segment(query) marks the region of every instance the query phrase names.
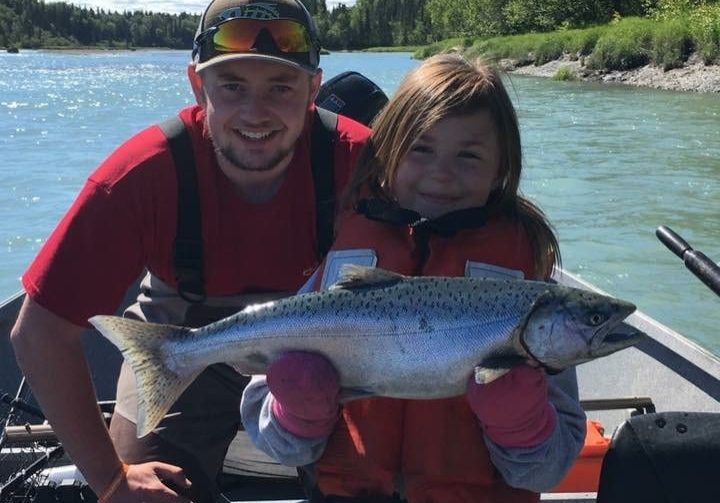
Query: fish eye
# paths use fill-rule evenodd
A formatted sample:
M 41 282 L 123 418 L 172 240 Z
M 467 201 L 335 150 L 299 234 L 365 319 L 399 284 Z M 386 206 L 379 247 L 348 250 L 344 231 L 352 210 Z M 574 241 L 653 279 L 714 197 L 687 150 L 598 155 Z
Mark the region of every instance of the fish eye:
M 597 326 L 601 324 L 605 319 L 606 318 L 602 315 L 598 313 L 593 313 L 592 315 L 591 313 L 589 320 L 589 324 L 592 326 Z

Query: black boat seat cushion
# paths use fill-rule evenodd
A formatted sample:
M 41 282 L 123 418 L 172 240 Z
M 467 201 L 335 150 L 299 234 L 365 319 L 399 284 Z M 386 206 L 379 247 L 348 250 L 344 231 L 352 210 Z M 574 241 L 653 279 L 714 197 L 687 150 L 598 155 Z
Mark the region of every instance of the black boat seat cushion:
M 615 433 L 603 461 L 597 498 L 597 503 L 699 503 L 720 502 L 720 414 L 696 412 L 666 412 L 634 416 L 622 424 Z

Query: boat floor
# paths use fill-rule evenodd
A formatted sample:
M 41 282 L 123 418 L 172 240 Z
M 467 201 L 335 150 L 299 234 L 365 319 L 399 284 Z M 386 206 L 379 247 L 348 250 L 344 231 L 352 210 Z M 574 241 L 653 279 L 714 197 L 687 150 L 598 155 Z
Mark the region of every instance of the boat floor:
M 596 497 L 595 493 L 573 493 L 571 494 L 565 494 L 553 495 L 549 498 L 544 495 L 541 497 L 541 501 L 551 501 L 554 503 L 590 503 L 595 502 Z M 294 500 L 274 500 L 270 501 L 266 500 L 244 500 L 240 501 L 230 500 L 231 503 L 308 503 L 308 500 L 303 499 L 299 500 L 292 499 Z
M 302 490 L 295 479 L 272 479 L 272 483 L 268 483 L 266 479 L 254 477 L 224 476 L 222 481 L 223 495 L 228 502 L 237 503 L 308 503 L 308 499 L 304 499 Z M 555 503 L 593 503 L 596 499 L 596 492 L 586 493 L 543 493 L 540 500 Z M 297 489 L 297 498 L 289 497 Z
M 590 503 L 595 501 L 596 497 L 596 493 L 563 493 L 561 494 L 547 494 L 542 495 L 541 500 L 556 503 Z M 308 500 L 302 499 L 293 499 L 291 500 L 274 500 L 270 501 L 266 500 L 230 500 L 231 503 L 308 503 Z

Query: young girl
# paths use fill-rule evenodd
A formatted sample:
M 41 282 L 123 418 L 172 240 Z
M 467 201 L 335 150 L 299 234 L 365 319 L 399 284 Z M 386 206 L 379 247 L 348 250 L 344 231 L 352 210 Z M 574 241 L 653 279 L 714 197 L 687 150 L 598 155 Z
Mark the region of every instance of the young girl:
M 255 378 L 243 396 L 242 413 L 245 428 L 261 449 L 285 464 L 303 466 L 304 482 L 311 492 L 311 501 L 406 501 L 411 503 L 520 502 L 539 501 L 538 492 L 552 488 L 571 466 L 584 441 L 585 416 L 579 404 L 574 369 L 549 378 L 542 370 L 522 365 L 490 384 L 480 385 L 470 378 L 465 396 L 439 400 L 402 400 L 377 397 L 338 404 L 338 374 L 328 361 L 316 354 L 294 352 L 285 354 L 272 364 L 266 377 Z M 334 248 L 319 271 L 316 288 L 333 284 L 342 263 L 375 266 L 409 275 L 504 277 L 547 280 L 559 256 L 557 240 L 540 210 L 517 193 L 521 172 L 520 134 L 514 109 L 498 74 L 486 65 L 470 63 L 458 55 L 438 55 L 427 60 L 405 78 L 393 98 L 375 121 L 374 130 L 350 184 Z

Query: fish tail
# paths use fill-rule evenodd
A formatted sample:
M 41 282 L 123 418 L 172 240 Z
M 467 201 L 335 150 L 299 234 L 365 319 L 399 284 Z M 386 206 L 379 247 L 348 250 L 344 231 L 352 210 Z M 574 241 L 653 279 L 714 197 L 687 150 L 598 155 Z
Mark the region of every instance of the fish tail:
M 131 367 L 135 376 L 138 394 L 137 428 L 139 437 L 145 436 L 156 427 L 182 393 L 194 380 L 202 369 L 194 371 L 179 373 L 169 367 L 162 348 L 164 342 L 180 337 L 191 330 L 183 327 L 153 323 L 112 316 L 93 316 L 89 321 L 97 330 L 117 347 Z

